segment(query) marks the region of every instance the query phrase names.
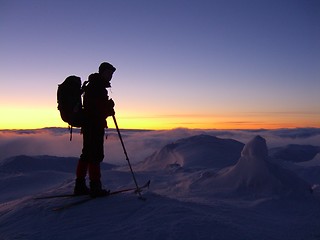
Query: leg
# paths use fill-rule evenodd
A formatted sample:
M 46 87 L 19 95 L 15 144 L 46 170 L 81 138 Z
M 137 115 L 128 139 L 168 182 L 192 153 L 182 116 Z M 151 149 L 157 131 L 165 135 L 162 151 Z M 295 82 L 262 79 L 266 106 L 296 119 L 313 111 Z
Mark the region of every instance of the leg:
M 90 181 L 90 195 L 93 197 L 98 197 L 108 195 L 109 191 L 102 189 L 100 164 L 103 160 L 104 156 L 104 128 L 95 128 L 94 134 L 92 134 L 91 143 L 91 153 L 90 151 L 91 160 L 88 166 L 89 177 Z
M 82 153 L 78 162 L 76 170 L 76 180 L 74 190 L 74 194 L 77 195 L 85 195 L 89 194 L 89 189 L 86 185 L 86 177 L 88 170 L 89 164 L 88 145 L 90 137 L 88 133 L 88 131 L 84 131 L 83 138 L 83 146 Z
M 86 185 L 86 176 L 88 168 L 88 162 L 79 159 L 77 167 L 76 174 L 77 178 L 76 179 L 76 183 L 74 189 L 74 194 L 77 195 L 85 195 L 89 194 L 89 190 L 87 186 Z
M 76 175 L 77 179 L 85 179 L 87 174 L 88 168 L 89 163 L 88 162 L 81 159 L 79 159 L 76 171 Z

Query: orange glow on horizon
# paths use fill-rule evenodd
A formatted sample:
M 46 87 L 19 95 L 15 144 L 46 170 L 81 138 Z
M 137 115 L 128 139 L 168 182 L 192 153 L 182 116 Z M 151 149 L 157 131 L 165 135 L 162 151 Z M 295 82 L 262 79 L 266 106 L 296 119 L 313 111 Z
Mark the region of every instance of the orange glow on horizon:
M 140 129 L 161 130 L 165 130 L 183 127 L 183 128 L 196 129 L 270 129 L 289 128 L 320 127 L 320 124 L 313 123 L 307 122 L 294 123 L 286 122 L 278 122 L 276 121 L 272 122 L 244 121 L 246 120 L 240 121 L 213 121 L 202 122 L 200 118 L 199 121 L 189 122 L 185 122 L 185 119 L 159 119 L 161 120 L 153 119 L 154 120 L 146 119 L 119 119 L 118 124 L 120 128 L 129 129 Z M 113 128 L 114 126 L 112 122 L 108 120 L 109 127 Z
M 320 127 L 320 121 L 316 121 L 315 119 L 319 119 L 319 114 L 315 114 L 308 116 L 295 116 L 276 114 L 225 114 L 220 116 L 216 115 L 182 115 L 157 115 L 135 116 L 128 114 L 120 114 L 116 116 L 118 124 L 121 129 L 135 129 L 158 130 L 167 130 L 177 128 L 202 129 L 270 129 L 287 128 Z M 42 108 L 34 108 L 30 109 L 22 108 L 5 108 L 1 107 L 0 112 L 1 116 L 0 129 L 34 129 L 48 127 L 67 127 L 67 123 L 63 122 L 61 119 L 58 111 L 54 109 Z M 107 121 L 110 128 L 115 128 L 112 118 L 108 118 Z

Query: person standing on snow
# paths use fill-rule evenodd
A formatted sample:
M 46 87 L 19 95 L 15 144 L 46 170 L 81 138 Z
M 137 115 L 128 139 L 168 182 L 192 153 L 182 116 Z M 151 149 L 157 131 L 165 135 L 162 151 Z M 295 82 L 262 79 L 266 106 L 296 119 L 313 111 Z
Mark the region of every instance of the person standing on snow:
M 100 163 L 103 161 L 104 155 L 104 139 L 105 129 L 107 126 L 106 117 L 115 115 L 114 108 L 114 103 L 112 99 L 109 99 L 107 88 L 111 87 L 110 81 L 116 68 L 109 63 L 103 62 L 99 67 L 99 72 L 91 74 L 88 79 L 89 83 L 84 90 L 83 104 L 84 118 L 84 123 L 82 128 L 83 140 L 83 146 L 82 153 L 78 162 L 76 173 L 76 181 L 74 189 L 74 195 L 84 195 L 89 194 L 93 197 L 99 197 L 108 195 L 109 191 L 102 188 L 101 179 Z M 88 171 L 90 183 L 90 188 L 87 187 L 86 182 L 86 177 Z

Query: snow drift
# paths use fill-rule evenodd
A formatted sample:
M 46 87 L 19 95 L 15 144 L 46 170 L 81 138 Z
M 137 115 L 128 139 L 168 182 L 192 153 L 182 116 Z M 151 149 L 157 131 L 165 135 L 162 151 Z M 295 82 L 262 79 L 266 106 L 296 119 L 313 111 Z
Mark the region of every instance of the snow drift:
M 76 165 L 77 165 L 78 158 L 72 157 L 41 156 L 32 156 L 18 155 L 20 156 L 11 157 L 0 162 L 0 187 L 2 194 L 0 194 L 0 202 L 9 200 L 23 196 L 27 194 L 33 194 L 48 188 L 48 186 L 53 186 L 58 184 L 62 184 L 65 179 L 70 179 L 70 177 L 74 178 Z M 100 168 L 103 170 L 109 170 L 113 168 L 113 165 L 102 163 Z
M 37 240 L 48 239 L 90 239 L 94 240 L 105 239 L 201 239 L 240 240 L 244 239 L 279 240 L 287 239 L 296 240 L 311 240 L 318 239 L 320 235 L 320 192 L 309 193 L 309 186 L 293 173 L 271 162 L 265 139 L 259 136 L 253 137 L 246 145 L 229 139 L 220 139 L 207 135 L 199 135 L 178 140 L 166 146 L 140 164 L 132 166 L 136 170 L 140 166 L 140 171 L 135 171 L 138 183 L 142 184 L 151 178 L 150 190 L 142 193 L 148 201 L 141 201 L 132 193 L 126 193 L 106 198 L 96 199 L 60 212 L 51 210 L 57 207 L 78 200 L 74 198 L 36 200 L 35 197 L 72 192 L 74 184 L 74 171 L 77 158 L 65 158 L 50 156 L 16 156 L 0 162 L 0 239 L 33 239 Z M 118 168 L 108 165 L 103 165 L 102 175 L 103 185 L 107 188 L 113 190 L 134 186 L 129 169 L 124 167 Z M 315 166 L 299 167 L 305 169 L 305 177 L 313 170 L 320 167 Z M 320 183 L 319 177 L 312 179 L 313 183 Z
M 156 152 L 135 167 L 139 170 L 163 170 L 172 167 L 195 168 L 216 168 L 220 169 L 234 164 L 238 159 L 244 144 L 231 139 L 223 139 L 208 135 L 201 134 L 203 135 L 198 135 L 187 138 L 181 139 L 173 143 L 164 146 L 160 151 Z
M 255 136 L 251 141 L 246 144 L 241 153 L 241 157 L 235 165 L 221 170 L 215 175 L 205 174 L 193 184 L 191 185 L 191 189 L 210 188 L 211 193 L 216 193 L 237 196 L 268 197 L 285 195 L 296 196 L 303 196 L 310 193 L 311 186 L 291 172 L 280 167 L 268 161 L 268 151 L 265 139 L 259 136 Z
M 318 154 L 311 160 L 298 163 L 297 164 L 301 166 L 308 167 L 320 167 L 320 153 L 316 153 Z

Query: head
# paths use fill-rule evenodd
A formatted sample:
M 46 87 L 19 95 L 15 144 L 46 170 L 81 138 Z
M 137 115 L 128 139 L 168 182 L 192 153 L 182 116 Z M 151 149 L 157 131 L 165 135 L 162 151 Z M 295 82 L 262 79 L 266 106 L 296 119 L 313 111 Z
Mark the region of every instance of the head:
M 114 71 L 115 73 L 116 68 L 114 66 L 107 62 L 104 62 L 100 64 L 99 69 L 99 73 L 105 82 L 105 86 L 107 87 L 111 87 L 110 81 L 111 81 Z

